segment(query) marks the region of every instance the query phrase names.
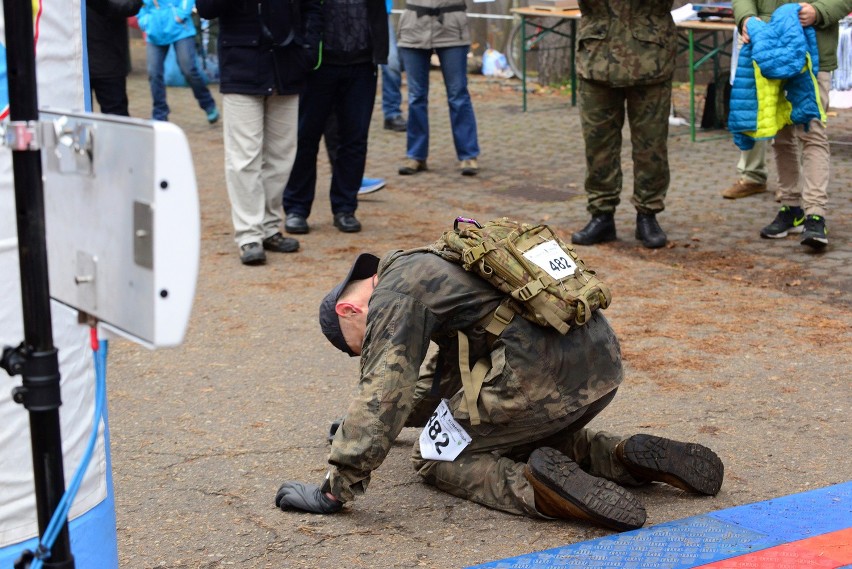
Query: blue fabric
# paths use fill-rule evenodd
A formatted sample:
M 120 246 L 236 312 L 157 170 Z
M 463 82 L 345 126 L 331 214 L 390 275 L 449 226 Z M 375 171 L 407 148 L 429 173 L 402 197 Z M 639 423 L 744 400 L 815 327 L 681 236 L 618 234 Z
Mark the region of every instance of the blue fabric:
M 434 49 L 438 57 L 446 88 L 453 139 L 457 156 L 460 161 L 475 158 L 479 155 L 477 128 L 473 107 L 467 85 L 467 61 L 468 45 L 463 45 Z M 428 157 L 429 143 L 428 100 L 431 49 L 399 48 L 408 79 L 409 101 L 409 111 L 407 137 L 407 157 L 423 161 Z
M 166 46 L 184 38 L 196 36 L 196 29 L 191 17 L 194 5 L 194 0 L 158 0 L 159 7 L 154 5 L 154 0 L 145 0 L 137 18 L 140 29 L 146 33 L 146 41 L 150 44 Z
M 741 47 L 731 94 L 728 128 L 733 134 L 734 143 L 743 151 L 753 148 L 755 138 L 747 134 L 756 131 L 761 99 L 758 92 L 753 63 L 757 63 L 761 74 L 766 78 L 784 80 L 781 87 L 787 100 L 793 105 L 790 121 L 794 124 L 808 124 L 812 119 L 822 119 L 818 97 L 814 88 L 815 76 L 818 71 L 819 59 L 815 30 L 811 27 L 802 28 L 797 16 L 801 8 L 798 4 L 792 3 L 781 6 L 773 13 L 769 23 L 752 18 L 747 23 L 750 42 Z M 805 69 L 808 54 L 812 63 L 812 73 Z M 778 125 L 779 130 L 785 125 Z
M 390 15 L 388 16 L 389 42 L 388 63 L 381 66 L 382 76 L 382 109 L 384 118 L 389 119 L 401 116 L 401 107 L 402 97 L 401 95 L 402 67 L 397 46 L 396 36 Z
M 200 107 L 207 112 L 213 109 L 216 105 L 214 100 L 195 64 L 196 50 L 194 37 L 187 37 L 173 43 L 179 67 L 186 78 Z M 162 46 L 149 43 L 146 45 L 147 51 L 147 62 L 149 82 L 151 89 L 153 104 L 152 119 L 166 121 L 170 111 L 166 97 L 166 89 L 164 73 L 164 63 L 169 50 L 169 45 Z

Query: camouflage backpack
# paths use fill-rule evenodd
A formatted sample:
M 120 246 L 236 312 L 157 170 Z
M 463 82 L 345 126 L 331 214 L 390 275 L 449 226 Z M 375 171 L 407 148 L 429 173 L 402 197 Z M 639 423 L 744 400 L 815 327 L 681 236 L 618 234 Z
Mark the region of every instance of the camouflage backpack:
M 516 222 L 504 217 L 481 225 L 473 219 L 457 218 L 453 230 L 445 232 L 430 248 L 443 257 L 461 264 L 465 270 L 477 274 L 509 296 L 503 305 L 531 321 L 544 326 L 551 326 L 563 334 L 586 323 L 594 310 L 609 307 L 611 296 L 609 289 L 577 255 L 571 245 L 567 244 L 547 225 L 535 225 Z M 511 317 L 505 310 L 498 309 L 500 318 Z M 460 228 L 460 223 L 470 224 Z
M 546 225 L 523 224 L 503 217 L 480 225 L 476 220 L 458 217 L 452 231 L 447 231 L 428 249 L 448 260 L 460 264 L 467 271 L 475 273 L 506 294 L 506 300 L 481 323 L 487 332 L 499 337 L 516 313 L 541 326 L 549 326 L 564 334 L 588 322 L 594 310 L 608 308 L 611 298 L 610 290 L 579 258 L 571 245 L 567 244 Z M 470 366 L 468 338 L 459 330 L 459 364 L 465 396 L 463 406 L 474 426 L 480 422 L 476 403 L 484 378 L 491 366 L 490 360 L 485 358 Z

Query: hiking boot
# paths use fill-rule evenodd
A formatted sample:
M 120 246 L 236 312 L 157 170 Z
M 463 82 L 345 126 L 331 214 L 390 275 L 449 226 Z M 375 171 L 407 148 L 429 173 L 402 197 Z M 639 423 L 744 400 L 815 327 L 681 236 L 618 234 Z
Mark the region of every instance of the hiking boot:
M 616 240 L 616 230 L 613 213 L 605 213 L 593 216 L 586 226 L 581 230 L 573 234 L 571 239 L 573 244 L 586 245 L 590 245 L 612 241 Z
M 305 217 L 301 215 L 293 213 L 286 214 L 284 227 L 286 232 L 292 234 L 307 234 L 309 231 L 309 226 Z
M 360 223 L 356 218 L 353 213 L 335 213 L 333 224 L 341 231 L 347 233 L 352 233 L 361 231 L 362 227 Z
M 460 164 L 461 174 L 465 176 L 476 176 L 479 171 L 477 161 L 474 157 L 473 159 L 462 160 Z
M 590 475 L 582 470 L 578 464 L 553 448 L 543 447 L 532 452 L 523 474 L 533 487 L 535 494 L 535 506 L 539 513 L 552 518 L 575 518 L 593 522 L 618 531 L 626 531 L 642 527 L 646 519 L 645 508 L 630 492 L 610 481 Z
M 762 229 L 760 233 L 760 237 L 774 239 L 786 237 L 789 233 L 801 233 L 804 229 L 805 214 L 802 208 L 798 206 L 793 206 L 783 205 L 772 223 Z
M 368 178 L 364 177 L 366 178 L 362 178 L 361 184 L 358 192 L 358 196 L 372 193 L 380 190 L 384 188 L 386 184 L 385 180 L 382 178 Z
M 404 163 L 402 167 L 399 168 L 398 173 L 401 175 L 413 175 L 421 171 L 427 170 L 427 165 L 426 160 L 419 160 L 411 158 L 407 158 Z
M 206 111 L 206 116 L 208 123 L 213 124 L 217 122 L 220 118 L 220 114 L 217 107 L 214 106 L 210 109 Z
M 283 236 L 279 231 L 274 234 L 264 239 L 262 243 L 263 249 L 275 252 L 286 253 L 297 251 L 299 247 L 299 242 L 295 239 Z
M 264 264 L 266 260 L 266 255 L 263 248 L 260 243 L 253 242 L 242 245 L 240 248 L 240 261 L 245 265 L 257 265 Z
M 384 130 L 390 130 L 396 132 L 407 132 L 407 121 L 401 116 L 398 116 L 390 118 L 384 118 Z
M 653 249 L 665 246 L 667 242 L 667 237 L 657 221 L 655 213 L 646 214 L 637 212 L 635 238 L 642 241 L 643 246 Z
M 801 244 L 806 245 L 818 250 L 821 250 L 828 245 L 827 230 L 824 217 L 817 215 L 809 215 L 805 218 L 804 225 L 804 230 L 802 237 Z
M 742 180 L 738 180 L 736 183 L 722 192 L 723 198 L 730 199 L 737 199 L 747 197 L 752 195 L 766 192 L 767 188 L 766 184 L 755 183 Z
M 723 463 L 711 449 L 695 443 L 685 443 L 646 434 L 637 434 L 619 443 L 616 448 L 615 453 L 618 459 L 633 476 L 641 480 L 663 482 L 689 492 L 711 495 L 717 495 L 722 484 L 724 473 Z

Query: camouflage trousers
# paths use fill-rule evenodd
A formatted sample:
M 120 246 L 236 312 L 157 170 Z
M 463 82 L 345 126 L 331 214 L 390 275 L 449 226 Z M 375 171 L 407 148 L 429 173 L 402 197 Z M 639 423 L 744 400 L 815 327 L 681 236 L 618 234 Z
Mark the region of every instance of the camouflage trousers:
M 624 485 L 637 485 L 641 482 L 633 478 L 615 458 L 614 448 L 624 438 L 607 432 L 596 432 L 583 427 L 611 401 L 615 394 L 615 389 L 601 399 L 561 419 L 530 427 L 483 425 L 472 427 L 465 421 L 459 421 L 474 440 L 453 462 L 423 460 L 419 450 L 419 441 L 414 446 L 413 460 L 415 468 L 425 481 L 450 494 L 508 513 L 540 518 L 544 517 L 536 510 L 534 489 L 523 474 L 527 459 L 535 448 L 552 447 L 576 461 L 586 471 L 593 475 L 609 479 Z
M 634 189 L 631 202 L 640 213 L 656 213 L 664 210 L 664 201 L 670 182 L 667 145 L 668 125 L 671 103 L 671 80 L 657 84 L 618 88 L 580 79 L 579 84 L 580 115 L 585 145 L 587 173 L 584 186 L 588 197 L 588 210 L 593 216 L 613 212 L 619 203 L 623 177 L 621 162 L 622 133 L 626 114 L 629 122 L 634 178 Z

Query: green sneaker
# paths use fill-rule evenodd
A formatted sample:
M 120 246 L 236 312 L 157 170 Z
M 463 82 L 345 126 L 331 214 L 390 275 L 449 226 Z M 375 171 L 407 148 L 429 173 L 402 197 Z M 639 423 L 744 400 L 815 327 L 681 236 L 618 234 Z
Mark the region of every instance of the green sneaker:
M 801 244 L 809 246 L 815 249 L 820 250 L 826 247 L 828 243 L 827 235 L 828 231 L 826 227 L 825 218 L 818 215 L 809 215 L 805 218 L 804 225 L 804 230 L 802 237 Z
M 762 229 L 760 233 L 761 237 L 773 239 L 782 238 L 786 237 L 789 233 L 801 233 L 804 229 L 805 216 L 802 208 L 798 206 L 792 206 L 783 205 L 772 223 Z

